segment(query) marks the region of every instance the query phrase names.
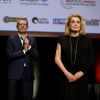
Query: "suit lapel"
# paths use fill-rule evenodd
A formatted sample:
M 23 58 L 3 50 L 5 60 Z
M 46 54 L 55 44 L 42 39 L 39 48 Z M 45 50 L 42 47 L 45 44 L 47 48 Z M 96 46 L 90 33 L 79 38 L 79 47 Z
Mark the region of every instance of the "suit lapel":
M 28 35 L 29 43 L 31 46 L 32 44 L 32 40 Z
M 16 38 L 16 42 L 18 45 L 18 47 L 22 49 L 23 47 L 22 43 L 21 42 L 20 38 L 17 33 Z

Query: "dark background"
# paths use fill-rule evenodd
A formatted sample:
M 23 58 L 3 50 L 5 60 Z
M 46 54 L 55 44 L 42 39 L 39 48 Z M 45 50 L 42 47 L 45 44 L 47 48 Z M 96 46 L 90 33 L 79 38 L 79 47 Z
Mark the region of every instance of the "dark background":
M 58 92 L 59 90 L 59 78 L 60 78 L 59 74 L 59 70 L 55 63 L 54 64 L 54 59 L 56 47 L 57 37 L 36 37 L 37 42 L 38 44 L 38 48 L 40 56 L 40 62 L 39 66 L 40 71 L 39 72 L 40 76 L 39 83 L 39 87 L 37 97 L 34 99 L 39 100 L 59 100 Z M 8 36 L 0 36 L 0 93 L 2 100 L 7 100 L 8 81 L 7 78 L 8 67 L 6 53 L 6 44 Z M 100 61 L 100 56 L 98 56 L 100 52 L 100 39 L 96 38 L 92 38 L 93 45 L 95 54 L 95 63 L 94 64 L 90 71 L 89 76 L 89 98 L 92 100 L 100 100 L 98 99 L 100 96 L 100 89 L 96 91 L 96 84 L 99 84 L 99 82 L 100 81 L 96 80 L 96 66 Z M 96 60 L 99 59 L 98 62 Z

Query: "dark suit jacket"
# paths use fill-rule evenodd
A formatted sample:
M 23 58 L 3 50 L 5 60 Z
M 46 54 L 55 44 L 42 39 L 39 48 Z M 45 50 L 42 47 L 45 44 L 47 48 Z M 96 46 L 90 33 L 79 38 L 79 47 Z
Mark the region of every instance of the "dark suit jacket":
M 33 80 L 34 78 L 34 60 L 38 60 L 38 53 L 37 46 L 35 38 L 29 36 L 28 39 L 29 37 L 29 42 L 31 46 L 31 49 L 25 54 L 24 55 L 23 48 L 19 35 L 18 37 L 18 34 L 11 36 L 8 38 L 7 45 L 7 54 L 9 62 L 8 75 L 8 79 L 20 79 L 24 76 L 23 75 L 24 70 L 27 76 L 28 81 L 29 80 Z M 27 66 L 25 68 L 24 66 L 24 62 Z

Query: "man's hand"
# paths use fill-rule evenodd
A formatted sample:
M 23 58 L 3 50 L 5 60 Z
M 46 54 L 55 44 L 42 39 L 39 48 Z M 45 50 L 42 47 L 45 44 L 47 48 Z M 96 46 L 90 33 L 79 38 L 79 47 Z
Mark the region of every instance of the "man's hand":
M 23 40 L 23 46 L 26 53 L 31 47 L 29 43 L 29 40 L 26 36 Z

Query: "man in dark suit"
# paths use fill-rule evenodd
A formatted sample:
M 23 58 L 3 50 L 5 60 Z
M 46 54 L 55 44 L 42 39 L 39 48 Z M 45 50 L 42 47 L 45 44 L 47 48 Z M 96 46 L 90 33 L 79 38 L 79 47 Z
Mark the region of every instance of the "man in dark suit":
M 30 35 L 29 37 L 27 32 L 28 26 L 28 22 L 26 18 L 22 18 L 24 19 L 19 19 L 17 23 L 18 34 L 10 36 L 9 37 L 7 43 L 7 54 L 9 62 L 8 73 L 9 84 L 8 91 L 8 100 L 18 100 L 16 99 L 18 96 L 18 91 L 19 89 L 17 88 L 21 87 L 22 92 L 23 96 L 22 95 L 23 99 L 24 100 L 32 100 L 33 92 L 33 87 L 34 71 L 34 61 L 39 59 L 38 55 L 37 44 L 35 38 L 31 37 Z

